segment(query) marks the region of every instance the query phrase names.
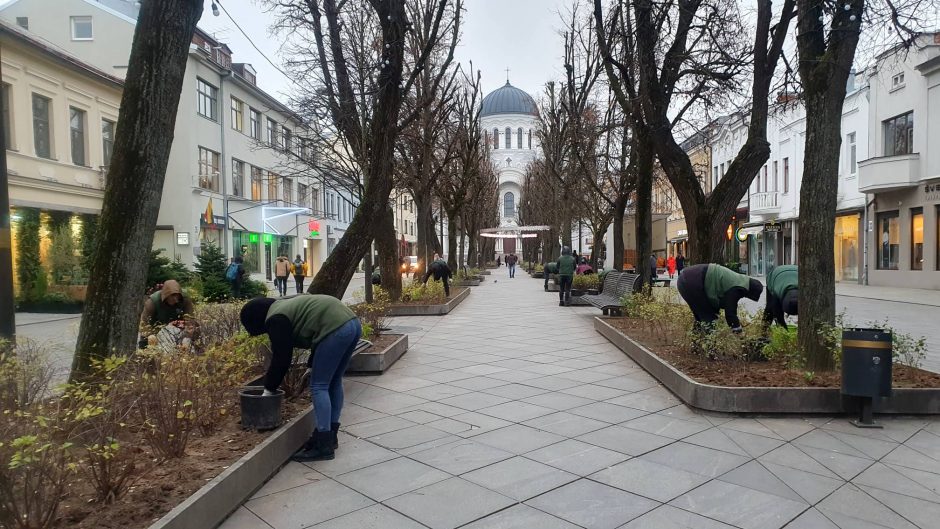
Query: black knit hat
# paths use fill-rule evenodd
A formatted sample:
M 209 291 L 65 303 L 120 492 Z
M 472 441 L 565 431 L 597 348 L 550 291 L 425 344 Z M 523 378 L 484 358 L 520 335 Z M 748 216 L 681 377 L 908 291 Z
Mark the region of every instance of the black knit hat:
M 750 299 L 754 301 L 758 301 L 763 291 L 763 284 L 758 280 L 750 277 L 749 284 L 748 295 L 746 296 Z
M 782 301 L 783 312 L 790 315 L 798 315 L 798 289 L 791 289 L 786 292 Z
M 240 313 L 240 321 L 250 335 L 255 336 L 265 333 L 265 321 L 269 310 L 271 306 L 276 300 L 272 298 L 264 297 L 259 297 L 248 301 L 242 309 Z

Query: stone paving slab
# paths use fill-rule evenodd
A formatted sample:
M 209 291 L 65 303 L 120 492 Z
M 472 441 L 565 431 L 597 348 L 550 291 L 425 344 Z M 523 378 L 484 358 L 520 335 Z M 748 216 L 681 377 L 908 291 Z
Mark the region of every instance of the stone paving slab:
M 743 417 L 704 413 L 687 407 L 592 330 L 593 308 L 558 308 L 555 297 L 541 291 L 541 282 L 522 277 L 511 280 L 500 270 L 447 317 L 394 319 L 391 326 L 410 335 L 411 348 L 394 367 L 381 376 L 348 377 L 339 449 L 335 461 L 287 465 L 223 524 L 222 529 L 469 528 L 754 529 L 777 528 L 799 529 L 938 528 L 940 517 L 940 420 L 933 418 L 885 418 L 885 430 L 858 430 L 844 417 Z

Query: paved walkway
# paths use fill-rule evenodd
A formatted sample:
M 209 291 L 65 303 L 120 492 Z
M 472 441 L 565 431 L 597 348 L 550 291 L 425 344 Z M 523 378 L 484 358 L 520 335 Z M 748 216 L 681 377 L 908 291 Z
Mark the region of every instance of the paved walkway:
M 685 407 L 640 368 L 592 330 L 593 309 L 557 307 L 557 297 L 541 292 L 541 281 L 496 272 L 453 313 L 445 317 L 397 319 L 396 326 L 410 335 L 411 349 L 390 371 L 379 377 L 349 378 L 339 449 L 335 461 L 287 465 L 221 526 L 225 529 L 351 528 L 479 528 L 770 529 L 812 529 L 937 528 L 940 517 L 940 419 L 887 419 L 884 430 L 857 430 L 843 418 L 744 418 L 700 413 Z

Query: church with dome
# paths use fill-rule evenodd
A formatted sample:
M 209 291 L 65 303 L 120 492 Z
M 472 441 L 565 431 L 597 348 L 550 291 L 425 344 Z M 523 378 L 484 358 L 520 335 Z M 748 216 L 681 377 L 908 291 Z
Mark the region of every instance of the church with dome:
M 528 166 L 540 152 L 537 137 L 538 110 L 534 98 L 524 91 L 511 85 L 508 79 L 505 85 L 490 93 L 483 99 L 480 118 L 486 141 L 490 149 L 491 157 L 498 171 L 501 226 L 514 226 L 518 224 L 518 212 L 525 172 Z M 521 254 L 521 244 L 519 239 L 497 239 L 496 255 L 512 253 Z

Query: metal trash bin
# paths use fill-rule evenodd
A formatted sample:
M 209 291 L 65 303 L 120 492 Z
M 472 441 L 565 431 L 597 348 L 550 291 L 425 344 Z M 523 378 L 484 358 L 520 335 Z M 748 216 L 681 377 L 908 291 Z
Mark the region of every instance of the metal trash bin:
M 852 423 L 859 427 L 880 427 L 873 422 L 872 412 L 873 398 L 890 397 L 892 389 L 892 336 L 890 332 L 880 329 L 849 328 L 842 331 L 842 379 L 841 394 L 849 396 L 858 397 L 860 401 L 860 417 Z

